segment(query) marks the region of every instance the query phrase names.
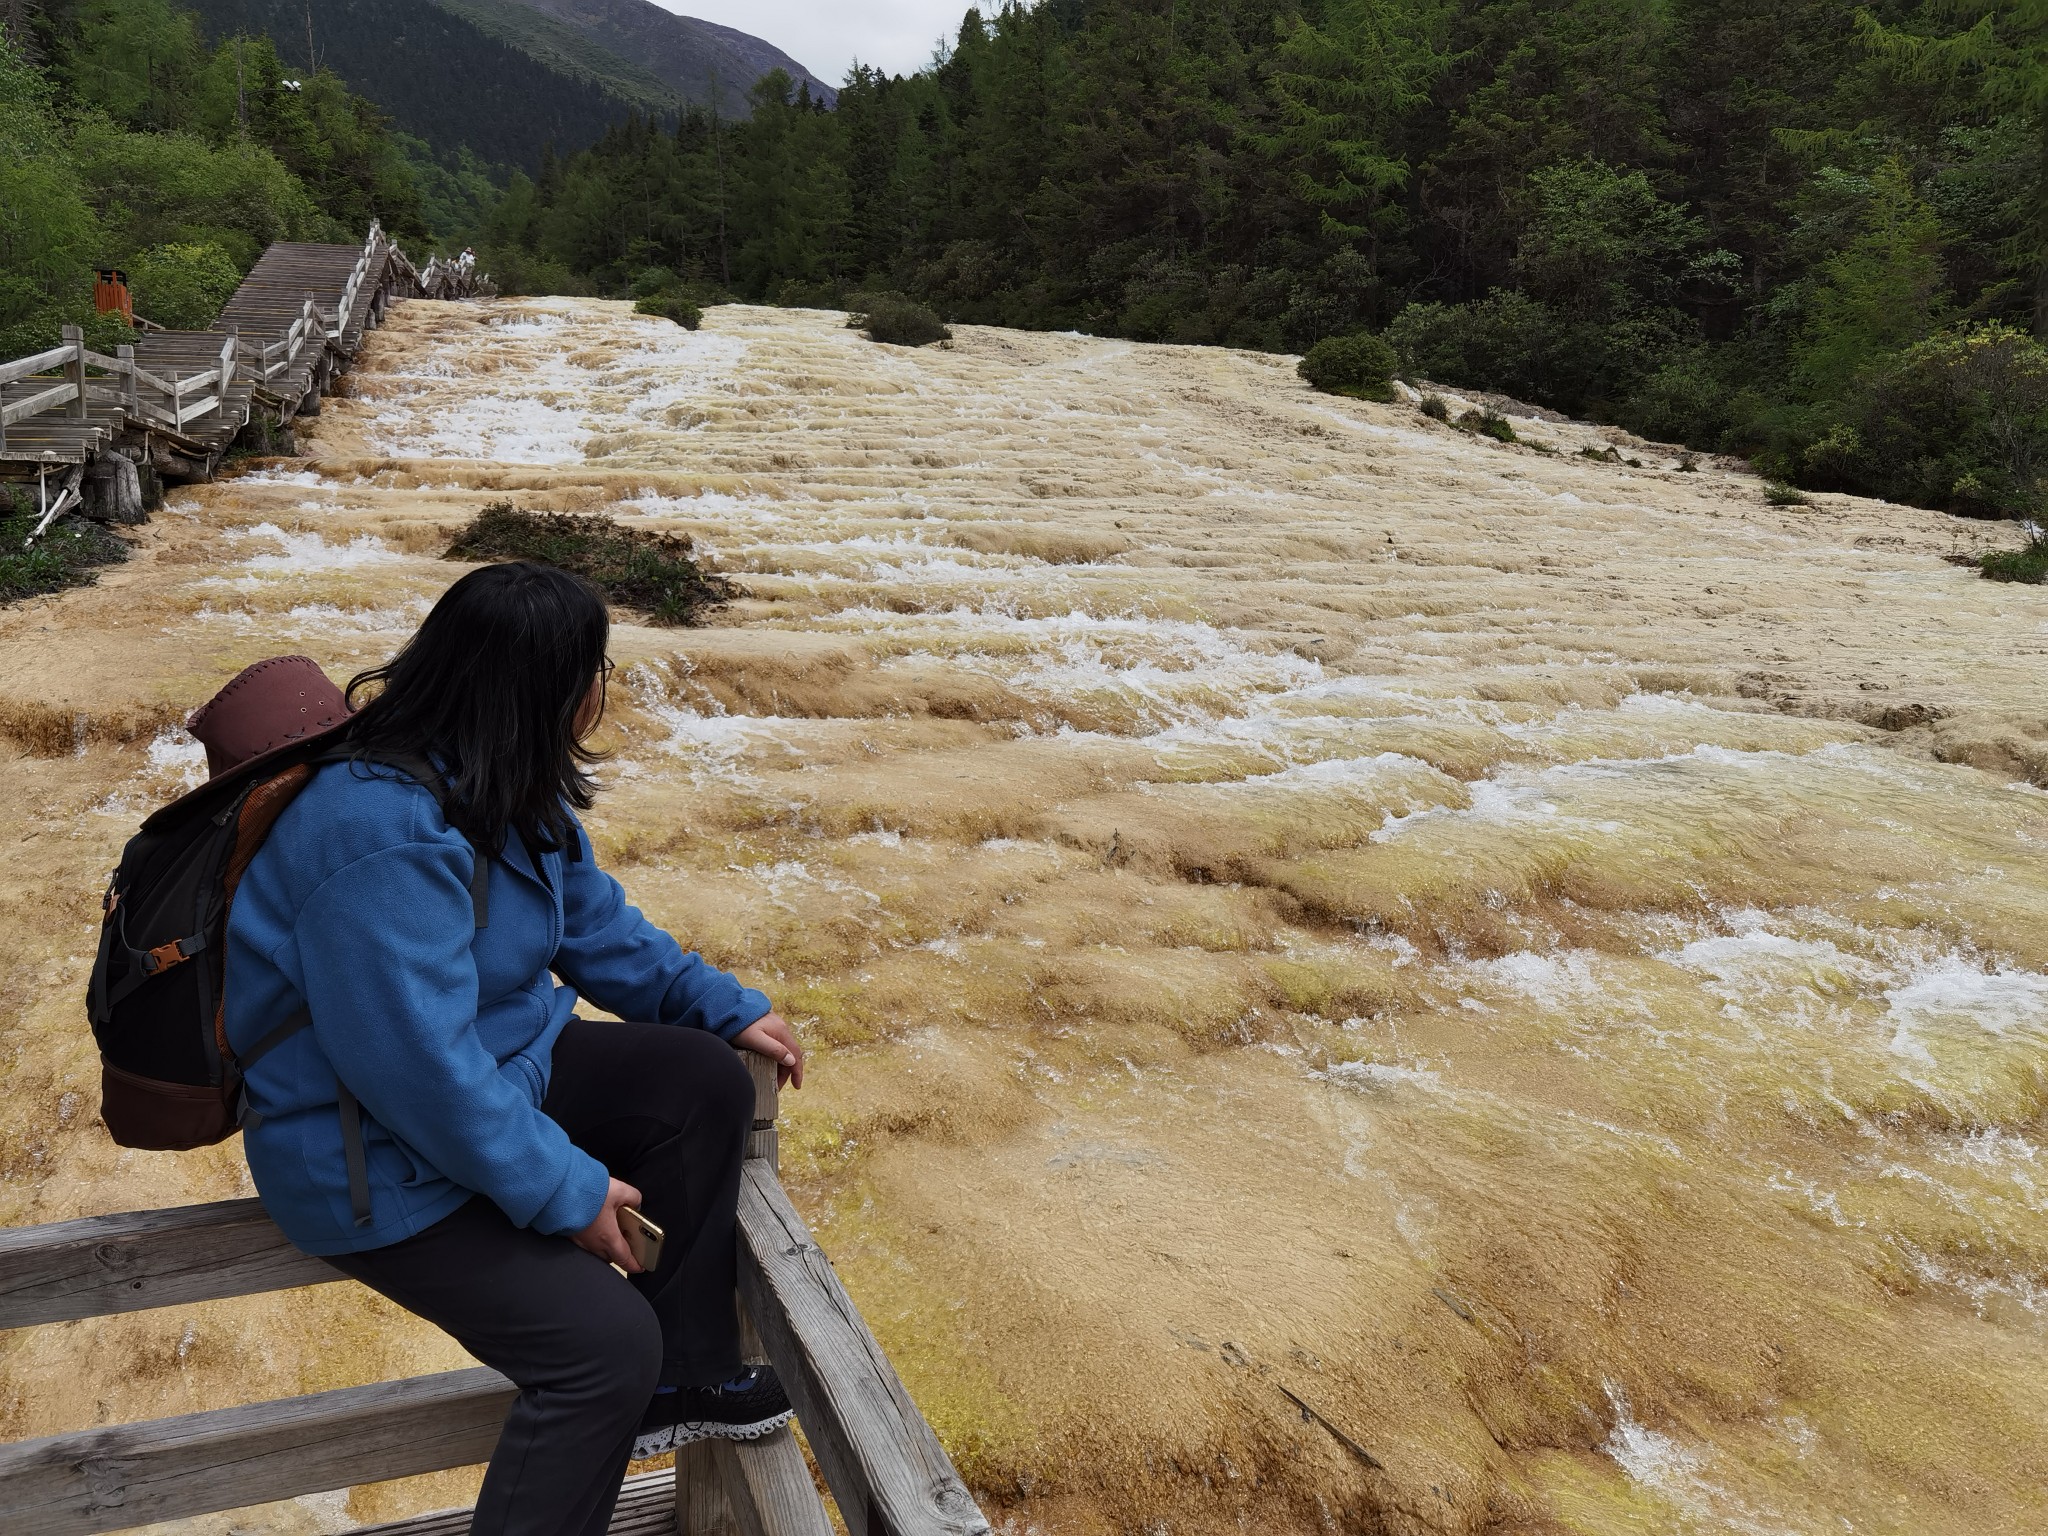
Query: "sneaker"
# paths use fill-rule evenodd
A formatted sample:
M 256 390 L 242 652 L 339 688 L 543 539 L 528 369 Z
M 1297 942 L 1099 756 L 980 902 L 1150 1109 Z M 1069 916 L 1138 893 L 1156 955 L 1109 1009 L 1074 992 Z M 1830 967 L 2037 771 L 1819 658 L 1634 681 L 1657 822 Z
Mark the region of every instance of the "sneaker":
M 790 1422 L 792 1407 L 772 1366 L 749 1366 L 733 1379 L 717 1386 L 678 1389 L 653 1396 L 631 1453 L 634 1460 L 643 1460 L 707 1438 L 747 1440 L 760 1438 Z

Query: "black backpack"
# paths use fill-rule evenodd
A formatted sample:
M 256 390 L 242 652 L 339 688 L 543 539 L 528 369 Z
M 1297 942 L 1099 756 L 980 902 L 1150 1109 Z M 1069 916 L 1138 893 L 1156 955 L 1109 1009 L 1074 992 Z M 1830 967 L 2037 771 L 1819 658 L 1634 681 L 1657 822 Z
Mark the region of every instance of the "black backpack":
M 256 1060 L 312 1022 L 303 1006 L 238 1057 L 229 1047 L 224 1030 L 224 965 L 227 927 L 235 889 L 277 819 L 322 764 L 359 758 L 396 768 L 424 785 L 445 806 L 446 782 L 429 764 L 356 752 L 325 735 L 228 771 L 152 814 L 128 844 L 104 894 L 102 933 L 86 996 L 89 1016 L 102 1061 L 102 1116 L 115 1143 L 136 1149 L 181 1150 L 219 1143 L 252 1119 L 241 1090 L 244 1073 Z M 353 1207 L 359 1226 L 370 1218 L 358 1105 L 345 1087 L 338 1087 Z M 489 858 L 478 856 L 470 892 L 477 928 L 486 926 Z

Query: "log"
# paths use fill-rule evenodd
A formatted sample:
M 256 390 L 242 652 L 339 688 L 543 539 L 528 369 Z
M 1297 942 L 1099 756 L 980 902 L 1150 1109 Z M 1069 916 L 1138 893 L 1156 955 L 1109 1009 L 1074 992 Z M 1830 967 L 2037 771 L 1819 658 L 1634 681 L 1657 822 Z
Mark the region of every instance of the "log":
M 494 1370 L 477 1368 L 129 1425 L 120 1425 L 0 1446 L 0 1528 L 13 1536 L 84 1536 L 371 1482 L 474 1464 L 488 1459 L 516 1389 Z
M 741 1292 L 791 1399 L 851 1536 L 986 1536 L 990 1528 L 774 1175 L 764 1160 L 749 1159 L 744 1166 L 739 1207 Z
M 16 1328 L 341 1281 L 344 1277 L 331 1266 L 292 1247 L 254 1198 L 202 1205 L 93 1217 L 28 1228 L 0 1230 L 0 1328 Z

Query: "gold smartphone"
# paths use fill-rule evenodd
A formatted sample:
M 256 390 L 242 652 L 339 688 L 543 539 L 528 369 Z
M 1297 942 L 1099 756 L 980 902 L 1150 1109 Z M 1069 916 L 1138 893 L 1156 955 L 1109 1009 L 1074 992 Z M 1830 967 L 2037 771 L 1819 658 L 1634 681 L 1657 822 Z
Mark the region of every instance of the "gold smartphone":
M 658 1267 L 665 1235 L 662 1228 L 648 1219 L 636 1208 L 622 1205 L 619 1209 L 619 1224 L 623 1238 L 643 1272 L 652 1272 Z

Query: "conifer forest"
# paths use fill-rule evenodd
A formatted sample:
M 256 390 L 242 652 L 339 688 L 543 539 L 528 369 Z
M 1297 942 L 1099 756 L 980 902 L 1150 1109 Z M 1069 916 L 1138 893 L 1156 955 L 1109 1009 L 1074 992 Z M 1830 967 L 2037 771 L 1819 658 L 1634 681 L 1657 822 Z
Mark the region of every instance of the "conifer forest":
M 507 290 L 839 307 L 860 294 L 897 292 L 951 320 L 1290 352 L 1358 331 L 1382 334 L 1410 377 L 1501 393 L 1702 450 L 1741 453 L 1777 479 L 1994 517 L 2038 512 L 2048 430 L 2048 3 L 2038 0 L 1051 0 L 969 11 L 926 68 L 906 78 L 856 66 L 831 109 L 778 70 L 754 84 L 743 118 L 695 105 L 666 115 L 625 105 L 595 143 L 553 145 L 531 173 L 402 135 L 331 71 L 294 72 L 266 38 L 208 39 L 171 0 L 11 0 L 0 153 L 0 332 L 19 348 L 77 309 L 89 261 L 132 263 L 145 308 L 200 312 L 270 239 L 356 231 L 373 211 L 400 237 L 475 244 Z

